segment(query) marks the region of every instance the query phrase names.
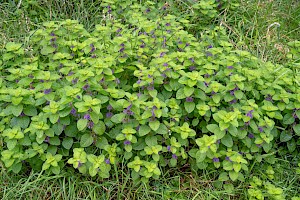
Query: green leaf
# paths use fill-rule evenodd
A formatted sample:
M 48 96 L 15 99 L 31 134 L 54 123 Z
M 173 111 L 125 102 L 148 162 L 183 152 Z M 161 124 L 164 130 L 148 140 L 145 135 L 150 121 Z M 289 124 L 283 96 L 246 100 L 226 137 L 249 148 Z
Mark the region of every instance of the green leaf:
M 177 160 L 173 158 L 171 158 L 170 161 L 170 166 L 172 167 L 176 167 L 177 163 Z
M 286 113 L 288 114 L 284 115 L 283 120 L 283 124 L 287 124 L 288 125 L 294 123 L 295 119 L 291 113 Z
M 20 162 L 18 163 L 17 163 L 11 166 L 12 171 L 16 174 L 20 172 L 22 168 L 22 163 Z
M 236 137 L 238 135 L 238 131 L 237 128 L 232 125 L 230 125 L 229 129 L 228 127 L 228 131 L 232 136 Z
M 5 47 L 9 53 L 9 51 L 15 51 L 19 49 L 20 47 L 21 49 L 22 44 L 13 42 L 8 42 Z
M 13 104 L 16 105 L 20 104 L 23 99 L 23 97 L 12 97 L 11 99 Z
M 199 150 L 198 150 L 195 156 L 197 163 L 200 162 L 204 161 L 206 157 L 206 153 L 204 151 L 204 153 Z
M 36 116 L 37 115 L 37 111 L 36 107 L 29 105 L 25 107 L 23 111 L 25 115 L 30 116 Z
M 218 180 L 221 181 L 228 181 L 229 180 L 228 173 L 226 172 L 222 172 L 219 176 Z
M 225 131 L 221 131 L 218 125 L 214 124 L 209 124 L 209 126 L 208 124 L 206 128 L 208 129 L 208 130 L 216 135 L 217 139 L 219 139 L 223 138 L 226 133 Z
M 120 135 L 119 133 L 116 137 L 116 140 L 119 141 L 125 140 L 125 135 L 120 133 Z
M 149 146 L 153 146 L 158 144 L 157 141 L 157 137 L 155 136 L 147 136 L 145 139 L 145 143 Z
M 127 160 L 129 160 L 133 155 L 133 153 L 131 152 L 125 152 L 124 154 L 124 158 Z
M 41 54 L 43 55 L 47 55 L 53 53 L 55 50 L 55 48 L 50 46 L 43 46 L 43 48 L 41 50 Z
M 241 165 L 240 163 L 233 163 L 233 168 L 235 172 L 239 172 L 240 171 L 242 166 Z
M 124 147 L 126 151 L 127 152 L 131 152 L 132 150 L 132 146 L 130 145 L 125 145 L 125 147 Z
M 99 114 L 95 113 L 96 112 L 91 112 L 90 115 L 91 119 L 95 125 L 96 124 L 99 122 Z
M 160 122 L 157 120 L 153 121 L 150 121 L 149 124 L 150 128 L 154 131 L 157 131 L 160 125 Z
M 50 164 L 46 162 L 45 162 L 42 167 L 42 170 L 47 170 L 50 166 Z
M 125 116 L 125 114 L 123 113 L 119 113 L 121 114 L 116 114 L 111 117 L 111 121 L 117 124 L 122 122 Z
M 101 148 L 99 149 L 104 149 L 107 144 L 108 146 L 108 140 L 103 136 L 99 137 L 98 136 L 96 143 L 96 147 Z
M 139 133 L 138 131 L 139 135 L 140 137 L 141 135 L 141 137 L 148 134 L 151 130 L 149 127 L 150 126 L 145 125 L 141 125 L 139 129 Z
M 229 171 L 229 176 L 232 181 L 233 181 L 237 180 L 239 173 L 234 171 Z
M 79 131 L 81 131 L 85 129 L 87 127 L 88 121 L 87 119 L 79 119 L 77 122 L 77 127 Z
M 157 90 L 153 89 L 154 90 L 148 90 L 149 93 L 152 98 L 155 98 L 157 95 Z
M 101 135 L 105 133 L 106 127 L 104 122 L 102 121 L 100 121 L 96 124 L 94 124 L 93 130 L 97 135 Z
M 59 117 L 59 114 L 51 114 L 49 117 L 50 122 L 53 124 L 54 124 L 58 121 Z
M 184 95 L 184 89 L 183 88 L 179 88 L 181 89 L 177 90 L 176 95 L 176 99 L 183 99 L 187 97 Z
M 205 93 L 206 92 L 204 92 L 200 89 L 195 89 L 195 94 L 194 94 L 196 98 L 198 98 L 204 101 L 205 101 L 207 97 Z
M 280 141 L 282 142 L 286 142 L 292 139 L 292 134 L 287 131 L 282 131 L 280 135 Z
M 60 144 L 60 140 L 56 135 L 55 137 L 51 137 L 49 140 L 49 143 L 52 145 L 59 146 Z
M 299 136 L 300 136 L 300 124 L 296 124 L 298 125 L 293 126 L 293 130 L 294 130 L 296 135 Z
M 73 144 L 73 138 L 69 137 L 65 138 L 64 138 L 62 142 L 62 146 L 66 149 L 71 149 L 71 148 Z
M 189 113 L 193 112 L 193 111 L 195 108 L 195 103 L 193 102 L 184 102 L 185 110 Z
M 20 127 L 25 129 L 26 128 L 27 128 L 30 122 L 30 118 L 25 116 L 21 117 L 14 117 L 10 122 L 11 126 L 20 126 Z
M 23 105 L 19 105 L 21 104 L 17 105 L 13 105 L 11 106 L 11 110 L 14 116 L 19 116 L 21 113 L 23 109 Z
M 57 175 L 60 174 L 60 166 L 53 167 L 52 165 L 51 170 L 52 172 Z
M 294 139 L 293 139 L 289 141 L 288 140 L 287 145 L 289 152 L 291 152 L 291 153 L 295 151 L 297 145 Z
M 15 148 L 16 144 L 17 146 L 18 141 L 15 139 L 9 139 L 6 143 L 8 149 L 11 150 L 14 148 Z
M 226 192 L 232 193 L 234 191 L 234 187 L 233 184 L 231 184 L 227 183 L 223 185 L 224 188 Z
M 230 134 L 226 134 L 221 140 L 221 143 L 225 145 L 225 146 L 230 148 L 231 147 L 233 146 L 233 142 L 232 138 Z
M 64 133 L 67 135 L 65 136 L 72 137 L 76 137 L 78 133 L 78 131 L 76 127 L 76 124 L 71 123 L 70 125 L 65 128 Z
M 156 133 L 160 134 L 164 135 L 162 134 L 167 134 L 169 132 L 167 127 L 163 124 L 161 123 L 158 130 L 157 129 Z
M 185 97 L 190 97 L 194 92 L 194 87 L 191 87 L 185 86 L 183 90 L 184 92 Z
M 80 140 L 80 146 L 82 147 L 86 147 L 90 146 L 93 142 L 94 140 L 92 136 L 90 135 L 92 134 L 86 134 L 82 135 L 82 136 Z
M 241 90 L 236 90 L 238 91 L 234 91 L 234 96 L 238 99 L 242 99 L 244 94 Z
M 220 130 L 218 125 L 216 124 L 209 124 L 205 127 L 212 133 L 215 133 Z
M 219 94 L 214 94 L 212 97 L 212 98 L 215 103 L 219 103 L 221 99 L 221 95 Z

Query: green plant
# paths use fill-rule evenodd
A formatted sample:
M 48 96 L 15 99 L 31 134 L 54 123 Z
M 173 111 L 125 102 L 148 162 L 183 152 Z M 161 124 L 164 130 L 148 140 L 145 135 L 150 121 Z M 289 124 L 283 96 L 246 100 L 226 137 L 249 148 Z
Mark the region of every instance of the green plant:
M 298 123 L 300 105 L 299 100 L 298 77 L 287 67 L 264 63 L 245 51 L 234 50 L 229 42 L 224 29 L 217 27 L 204 33 L 199 40 L 184 30 L 183 26 L 188 25 L 188 21 L 176 20 L 176 16 L 168 14 L 160 15 L 150 20 L 143 7 L 136 3 L 119 18 L 109 13 L 116 13 L 117 7 L 107 1 L 103 5 L 106 17 L 105 25 L 96 25 L 94 32 L 89 32 L 75 20 L 45 22 L 42 28 L 32 32 L 27 49 L 19 43 L 7 42 L 1 58 L 0 101 L 0 130 L 4 145 L 1 150 L 1 159 L 7 168 L 17 173 L 27 166 L 37 170 L 43 170 L 57 174 L 69 164 L 82 173 L 108 178 L 111 173 L 111 165 L 118 165 L 123 159 L 127 161 L 133 179 L 146 182 L 151 178 L 158 179 L 161 174 L 161 167 L 175 167 L 189 163 L 194 170 L 213 169 L 221 169 L 220 181 L 243 181 L 254 158 L 259 161 L 282 148 L 282 155 L 288 152 L 297 153 Z M 124 1 L 120 6 L 127 6 L 128 2 Z
M 275 186 L 271 183 L 267 181 L 263 181 L 257 177 L 255 175 L 252 179 L 251 183 L 250 181 L 251 189 L 248 189 L 248 193 L 250 197 L 250 199 L 261 199 L 261 200 L 265 199 L 265 197 L 273 199 L 285 199 L 285 195 L 284 197 L 282 188 L 277 187 Z

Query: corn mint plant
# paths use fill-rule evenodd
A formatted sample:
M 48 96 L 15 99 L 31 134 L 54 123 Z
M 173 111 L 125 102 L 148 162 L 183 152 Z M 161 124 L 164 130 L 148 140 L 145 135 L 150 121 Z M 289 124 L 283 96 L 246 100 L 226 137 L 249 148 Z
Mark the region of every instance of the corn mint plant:
M 136 4 L 124 13 L 124 18 L 113 15 L 118 7 L 104 3 L 104 14 L 111 15 L 103 24 L 96 25 L 94 31 L 89 32 L 75 20 L 45 22 L 41 28 L 33 32 L 29 39 L 28 47 L 12 42 L 7 43 L 1 54 L 0 105 L 1 158 L 6 168 L 16 173 L 26 168 L 45 171 L 56 174 L 71 167 L 84 174 L 108 178 L 112 172 L 113 167 L 124 161 L 133 179 L 147 181 L 151 178 L 159 178 L 163 168 L 183 166 L 188 163 L 193 170 L 216 169 L 220 170 L 220 181 L 243 181 L 251 163 L 281 152 L 297 153 L 300 109 L 298 79 L 291 69 L 270 63 L 264 63 L 247 52 L 234 49 L 228 41 L 224 30 L 218 27 L 203 32 L 200 38 L 196 38 L 184 29 L 188 22 L 166 12 L 151 19 L 151 12 Z M 255 191 L 248 191 L 255 196 L 260 197 Z M 128 6 L 125 1 L 120 6 Z M 273 188 L 266 183 L 265 188 Z

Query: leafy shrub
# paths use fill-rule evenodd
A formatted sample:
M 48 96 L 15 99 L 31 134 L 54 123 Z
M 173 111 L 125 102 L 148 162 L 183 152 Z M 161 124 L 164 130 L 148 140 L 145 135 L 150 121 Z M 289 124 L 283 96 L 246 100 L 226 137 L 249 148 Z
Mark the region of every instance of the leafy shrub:
M 299 92 L 297 78 L 289 68 L 261 62 L 246 51 L 234 50 L 228 41 L 224 30 L 217 28 L 202 33 L 201 38 L 197 39 L 183 29 L 189 21 L 177 19 L 174 15 L 164 14 L 150 20 L 146 11 L 136 4 L 128 13 L 131 17 L 118 19 L 110 15 L 112 7 L 105 4 L 106 25 L 97 25 L 91 33 L 75 20 L 44 23 L 42 28 L 32 33 L 27 47 L 11 42 L 7 43 L 1 57 L 0 100 L 0 128 L 3 144 L 1 151 L 1 159 L 7 168 L 17 173 L 27 166 L 36 170 L 43 170 L 57 174 L 63 169 L 71 165 L 82 173 L 108 178 L 110 174 L 111 165 L 117 165 L 125 160 L 133 178 L 147 181 L 150 177 L 157 178 L 161 175 L 161 167 L 171 167 L 182 166 L 189 162 L 193 170 L 219 168 L 221 173 L 219 179 L 223 181 L 232 180 L 243 180 L 253 159 L 260 161 L 264 158 L 270 158 L 282 147 L 282 154 L 287 151 L 296 153 L 297 139 L 300 132 L 299 118 L 300 114 Z

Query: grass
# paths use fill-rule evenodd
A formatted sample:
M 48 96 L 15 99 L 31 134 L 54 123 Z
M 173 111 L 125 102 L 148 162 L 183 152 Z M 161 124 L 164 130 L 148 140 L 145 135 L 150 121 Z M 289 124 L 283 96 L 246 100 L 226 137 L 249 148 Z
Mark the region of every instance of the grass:
M 204 171 L 200 174 L 192 173 L 188 171 L 180 171 L 173 169 L 164 172 L 159 180 L 153 180 L 147 184 L 139 182 L 136 183 L 132 181 L 129 174 L 121 169 L 117 171 L 121 174 L 113 174 L 110 179 L 91 178 L 91 177 L 79 175 L 73 171 L 65 172 L 59 175 L 50 175 L 32 172 L 15 175 L 7 172 L 2 168 L 0 175 L 0 198 L 4 200 L 13 199 L 53 199 L 58 200 L 81 199 L 154 199 L 164 199 L 162 200 L 177 199 L 210 200 L 227 199 L 250 199 L 246 190 L 252 187 L 249 184 L 249 179 L 253 176 L 257 176 L 264 180 L 268 180 L 277 187 L 282 188 L 288 200 L 300 194 L 300 175 L 295 172 L 295 166 L 300 156 L 292 158 L 285 158 L 277 159 L 273 166 L 275 173 L 275 179 L 266 179 L 265 164 L 257 163 L 245 181 L 240 183 L 235 184 L 233 189 L 228 189 L 226 185 L 231 185 L 217 180 L 217 171 Z
M 265 61 L 270 61 L 278 63 L 283 63 L 287 60 L 286 55 L 289 51 L 287 43 L 294 40 L 299 39 L 300 31 L 300 2 L 295 0 L 267 0 L 269 1 L 253 0 L 249 1 L 241 0 L 239 8 L 233 12 L 225 10 L 220 19 L 220 24 L 224 26 L 228 31 L 230 37 L 237 47 L 249 51 L 258 57 Z
M 4 200 L 9 199 L 125 199 L 190 199 L 194 200 L 225 199 L 248 199 L 247 189 L 250 187 L 248 181 L 254 175 L 264 177 L 265 172 L 260 164 L 256 164 L 246 181 L 239 184 L 232 190 L 221 182 L 216 180 L 218 171 L 204 171 L 201 175 L 185 171 L 171 170 L 164 172 L 160 180 L 152 180 L 149 184 L 139 183 L 134 183 L 126 172 L 121 169 L 118 174 L 114 174 L 112 178 L 106 180 L 82 176 L 73 172 L 66 172 L 56 176 L 31 172 L 15 175 L 7 172 L 0 164 L 0 198 Z M 278 63 L 285 63 L 287 59 L 286 55 L 288 51 L 287 42 L 299 39 L 300 31 L 300 2 L 295 0 L 267 0 L 263 1 L 255 0 L 241 0 L 239 7 L 233 10 L 225 9 L 214 22 L 225 27 L 232 42 L 237 48 L 247 50 L 263 60 Z M 94 0 L 88 1 L 77 1 L 73 0 L 67 1 L 45 1 L 41 0 L 31 1 L 15 1 L 11 0 L 0 4 L 0 48 L 9 41 L 23 41 L 30 31 L 36 29 L 44 21 L 70 18 L 79 20 L 90 31 L 95 24 L 102 22 L 102 11 L 98 1 Z M 295 170 L 299 157 L 283 157 L 274 165 L 275 179 L 270 181 L 276 186 L 282 188 L 288 199 L 300 194 L 300 177 Z M 172 0 L 169 5 L 183 5 L 183 8 L 192 9 L 183 0 Z M 177 8 L 176 12 L 181 10 Z

